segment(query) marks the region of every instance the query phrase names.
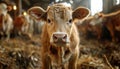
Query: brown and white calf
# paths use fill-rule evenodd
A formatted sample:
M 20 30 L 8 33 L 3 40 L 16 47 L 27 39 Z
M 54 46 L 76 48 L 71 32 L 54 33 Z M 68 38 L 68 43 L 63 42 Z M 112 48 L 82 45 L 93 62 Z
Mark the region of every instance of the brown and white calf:
M 53 4 L 55 5 L 48 6 L 47 10 L 42 9 L 41 7 L 33 7 L 28 10 L 28 13 L 35 18 L 39 20 L 40 19 L 44 20 L 46 22 L 43 27 L 41 40 L 42 46 L 42 69 L 77 69 L 77 61 L 79 54 L 79 41 L 80 43 L 78 32 L 76 27 L 74 23 L 77 19 L 82 19 L 88 15 L 89 14 L 89 10 L 86 8 L 80 7 L 73 11 L 72 10 L 70 5 L 62 4 Z
M 0 35 L 7 35 L 7 39 L 11 38 L 10 37 L 11 30 L 13 29 L 13 21 L 11 17 L 8 13 L 9 9 L 10 10 L 9 6 L 8 6 L 4 3 L 0 3 Z
M 24 35 L 22 34 L 27 35 L 31 36 L 33 32 L 33 25 L 34 21 L 28 14 L 26 15 L 21 15 L 17 16 L 14 20 L 14 34 Z

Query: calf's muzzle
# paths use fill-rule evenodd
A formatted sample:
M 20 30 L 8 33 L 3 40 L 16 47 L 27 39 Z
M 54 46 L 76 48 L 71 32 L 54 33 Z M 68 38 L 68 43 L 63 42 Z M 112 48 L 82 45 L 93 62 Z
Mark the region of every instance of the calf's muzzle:
M 56 32 L 54 33 L 53 33 L 52 37 L 53 43 L 58 44 L 65 44 L 69 42 L 69 38 L 67 34 L 68 33 L 60 32 Z

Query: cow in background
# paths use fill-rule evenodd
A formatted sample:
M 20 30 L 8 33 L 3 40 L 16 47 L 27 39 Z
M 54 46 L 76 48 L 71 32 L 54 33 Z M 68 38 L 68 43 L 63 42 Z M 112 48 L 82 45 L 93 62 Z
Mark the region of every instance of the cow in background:
M 17 16 L 14 20 L 14 30 L 13 28 L 14 34 L 21 35 L 28 35 L 30 38 L 31 36 L 32 35 L 34 30 L 33 26 L 34 20 L 27 14 L 25 15 L 21 15 Z
M 72 11 L 71 6 L 67 4 L 53 4 L 55 5 L 48 6 L 47 10 L 45 10 L 40 7 L 33 7 L 28 10 L 28 13 L 33 17 L 38 20 L 40 19 L 45 21 L 45 24 L 43 25 L 41 37 L 42 49 L 41 54 L 42 52 L 42 69 L 73 69 L 77 69 L 77 61 L 79 54 L 79 37 L 77 29 L 74 23 L 74 21 L 78 20 L 79 19 L 83 19 L 85 17 L 89 14 L 89 10 L 85 8 L 81 7 L 77 8 L 76 10 Z
M 96 13 L 94 16 L 91 17 L 93 17 L 91 21 L 90 22 L 89 30 L 93 32 L 93 34 L 94 34 L 98 37 L 96 38 L 100 40 L 102 37 L 103 32 L 102 34 L 103 31 L 104 25 L 103 27 L 102 19 L 99 19 L 99 17 L 102 17 Z
M 105 26 L 107 28 L 110 33 L 110 35 L 112 39 L 113 42 L 116 42 L 120 39 L 116 38 L 120 36 L 116 34 L 118 34 L 119 31 L 120 33 L 120 10 L 112 13 L 107 14 L 99 13 L 98 13 L 95 18 L 98 19 L 93 21 L 93 22 L 98 21 L 100 20 L 104 27 Z M 117 35 L 117 36 L 116 37 L 116 35 Z
M 7 37 L 7 41 L 10 37 L 10 35 L 13 28 L 13 20 L 9 14 L 8 13 L 9 10 L 10 12 L 11 8 L 10 6 L 6 6 L 8 5 L 4 3 L 0 3 L 0 35 L 6 35 Z
M 88 29 L 91 21 L 93 17 L 89 17 L 83 20 L 78 21 L 78 23 L 76 23 L 80 36 L 88 37 L 87 36 L 89 30 Z
M 101 17 L 97 15 L 99 14 L 95 14 L 94 16 L 90 16 L 87 18 L 83 20 L 78 22 L 77 25 L 78 29 L 81 35 L 82 33 L 82 36 L 89 37 L 90 37 L 90 33 L 92 36 L 96 36 L 98 40 L 100 40 L 102 36 L 102 30 L 103 26 L 102 22 L 101 24 L 102 20 L 98 18 Z
M 36 20 L 35 18 L 34 27 L 34 34 L 41 34 L 43 25 L 44 25 L 44 21 L 40 20 Z

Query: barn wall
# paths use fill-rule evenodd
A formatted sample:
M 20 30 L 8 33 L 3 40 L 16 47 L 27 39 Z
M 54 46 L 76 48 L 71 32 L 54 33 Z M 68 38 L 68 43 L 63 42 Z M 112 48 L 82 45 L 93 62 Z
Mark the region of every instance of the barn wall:
M 103 0 L 103 11 L 104 13 L 108 13 L 109 11 L 113 6 L 113 0 Z
M 91 0 L 82 0 L 79 5 L 82 6 L 86 7 L 90 9 L 91 7 L 90 8 Z

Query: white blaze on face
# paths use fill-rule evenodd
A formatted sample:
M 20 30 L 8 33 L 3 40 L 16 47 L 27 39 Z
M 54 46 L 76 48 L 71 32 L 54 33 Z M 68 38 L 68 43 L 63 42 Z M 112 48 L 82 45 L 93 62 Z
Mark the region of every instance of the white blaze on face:
M 89 23 L 94 26 L 94 25 L 98 25 L 102 23 L 103 19 L 102 16 L 101 18 L 99 14 L 95 14 L 93 17 L 92 21 Z
M 57 31 L 60 32 L 67 32 L 65 31 L 70 30 L 71 24 L 69 22 L 70 19 L 72 19 L 72 13 L 71 13 L 67 11 L 66 13 L 65 11 L 64 15 L 63 13 L 64 17 L 63 19 L 59 17 L 56 16 L 55 20 L 56 18 L 56 22 L 58 25 Z

